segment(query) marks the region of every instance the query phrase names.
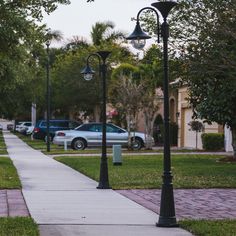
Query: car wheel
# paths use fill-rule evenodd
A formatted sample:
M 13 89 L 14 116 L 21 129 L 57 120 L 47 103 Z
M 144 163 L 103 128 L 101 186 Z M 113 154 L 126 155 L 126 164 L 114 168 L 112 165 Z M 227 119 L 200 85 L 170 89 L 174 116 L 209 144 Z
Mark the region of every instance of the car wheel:
M 71 144 L 72 149 L 77 150 L 84 150 L 86 146 L 86 141 L 82 139 L 75 139 L 74 141 L 73 139 L 72 146 Z
M 133 150 L 139 150 L 143 147 L 143 143 L 142 139 L 136 137 L 132 139 L 132 142 L 131 146 Z

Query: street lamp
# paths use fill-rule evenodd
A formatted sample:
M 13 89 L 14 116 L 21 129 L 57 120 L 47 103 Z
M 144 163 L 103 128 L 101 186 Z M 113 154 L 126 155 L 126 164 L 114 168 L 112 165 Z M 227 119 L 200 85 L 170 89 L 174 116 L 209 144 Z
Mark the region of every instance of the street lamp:
M 50 134 L 49 130 L 50 122 L 50 56 L 49 51 L 50 41 L 48 41 L 46 42 L 47 50 L 47 58 L 46 73 L 47 77 L 46 86 L 47 90 L 46 92 L 47 108 L 46 125 L 46 138 L 47 148 L 47 152 L 50 152 Z
M 90 80 L 92 79 L 94 74 L 95 74 L 95 70 L 94 72 L 89 65 L 89 60 L 92 56 L 96 56 L 99 60 L 99 73 L 100 77 L 102 74 L 102 86 L 103 90 L 102 99 L 102 152 L 100 166 L 100 173 L 98 189 L 108 189 L 110 188 L 109 184 L 108 173 L 107 154 L 106 143 L 107 143 L 106 138 L 106 90 L 106 75 L 107 69 L 106 60 L 110 54 L 112 52 L 108 51 L 98 51 L 98 52 L 91 54 L 87 57 L 87 62 L 86 66 L 81 72 L 81 74 L 83 74 L 85 80 Z M 102 64 L 101 62 L 102 59 Z
M 168 44 L 169 30 L 169 26 L 167 22 L 167 17 L 172 8 L 178 4 L 172 1 L 166 1 L 162 2 L 157 2 L 150 4 L 154 7 L 160 12 L 163 18 L 163 22 L 159 30 L 159 17 L 158 13 L 154 8 L 150 7 L 146 7 L 142 9 L 138 12 L 136 22 L 136 26 L 132 34 L 125 39 L 132 40 L 133 44 L 136 48 L 141 49 L 145 44 L 145 40 L 152 38 L 142 30 L 140 25 L 139 20 L 140 13 L 144 10 L 152 10 L 156 14 L 157 18 L 157 32 L 158 44 L 159 42 L 159 36 L 161 36 L 163 40 L 163 46 L 164 78 L 163 86 L 164 90 L 164 161 L 163 165 L 164 169 L 163 176 L 162 175 L 163 181 L 161 194 L 160 213 L 159 220 L 156 225 L 160 227 L 177 227 L 178 225 L 176 221 L 175 211 L 175 207 L 173 189 L 171 167 L 170 147 L 169 130 L 169 80 L 168 57 Z

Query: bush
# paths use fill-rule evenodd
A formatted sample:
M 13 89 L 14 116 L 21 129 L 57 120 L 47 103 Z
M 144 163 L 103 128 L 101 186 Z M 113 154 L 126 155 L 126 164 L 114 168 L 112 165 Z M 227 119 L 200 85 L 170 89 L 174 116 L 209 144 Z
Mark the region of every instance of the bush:
M 203 147 L 204 150 L 208 150 L 213 151 L 220 150 L 224 149 L 224 134 L 214 133 L 204 133 L 201 135 Z

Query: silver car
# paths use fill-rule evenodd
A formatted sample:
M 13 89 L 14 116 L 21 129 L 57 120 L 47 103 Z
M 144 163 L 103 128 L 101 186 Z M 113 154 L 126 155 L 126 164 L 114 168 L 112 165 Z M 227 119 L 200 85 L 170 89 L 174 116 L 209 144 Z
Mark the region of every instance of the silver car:
M 66 144 L 71 146 L 74 150 L 82 150 L 87 147 L 94 146 L 102 146 L 102 123 L 87 123 L 81 125 L 73 130 L 57 131 L 53 140 L 53 144 L 62 145 Z M 110 145 L 118 144 L 124 146 L 128 146 L 128 132 L 124 129 L 112 124 L 106 124 L 106 128 L 107 146 L 112 146 Z M 131 132 L 132 142 L 132 149 L 137 150 L 141 149 L 145 144 L 147 136 L 143 133 L 137 132 Z M 152 141 L 153 143 L 153 138 L 148 137 Z

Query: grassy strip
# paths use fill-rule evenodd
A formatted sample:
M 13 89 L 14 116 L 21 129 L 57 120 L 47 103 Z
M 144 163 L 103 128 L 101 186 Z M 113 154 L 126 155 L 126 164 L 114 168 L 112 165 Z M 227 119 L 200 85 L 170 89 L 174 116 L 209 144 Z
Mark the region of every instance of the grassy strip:
M 0 132 L 0 155 L 7 155 L 8 153 L 6 148 L 5 141 L 1 130 Z
M 0 189 L 17 189 L 21 188 L 21 184 L 15 167 L 14 166 L 10 158 L 6 157 L 0 157 Z
M 17 189 L 21 188 L 21 184 L 18 176 L 17 171 L 10 158 L 2 156 L 1 158 L 0 156 L 0 189 Z M 8 154 L 6 149 L 5 140 L 4 140 L 2 132 L 0 132 L 0 154 L 3 155 Z
M 236 164 L 221 163 L 217 162 L 218 156 L 217 157 L 210 155 L 176 155 L 172 157 L 172 170 L 174 177 L 174 188 L 236 188 Z M 163 159 L 161 155 L 149 156 L 143 156 L 123 156 L 123 166 L 113 166 L 111 157 L 108 158 L 109 178 L 110 183 L 113 189 L 135 189 L 160 188 L 162 183 L 163 163 Z M 97 181 L 99 178 L 99 173 L 100 157 L 74 157 L 68 156 L 66 157 L 56 157 L 55 159 L 75 169 Z
M 223 236 L 221 235 L 228 236 L 236 236 L 236 220 L 185 220 L 179 222 L 181 227 L 189 231 L 193 234 L 197 236 Z
M 31 136 L 29 136 L 23 135 L 17 132 L 13 133 L 18 136 L 21 140 L 25 142 L 30 146 L 35 149 L 39 150 L 46 151 L 47 147 L 46 145 L 47 145 L 45 141 L 43 140 L 33 140 L 32 141 Z M 52 152 L 54 150 L 63 150 L 63 147 L 59 147 L 58 145 L 52 144 L 51 145 Z
M 1 216 L 0 221 L 0 236 L 39 236 L 39 231 L 37 225 L 31 218 L 27 217 L 21 217 L 9 218 L 11 217 L 3 218 Z
M 60 146 L 55 150 L 50 151 L 50 155 L 65 154 L 101 154 L 101 148 L 99 147 L 95 149 L 90 149 L 88 148 L 84 150 L 73 150 L 68 147 L 68 150 L 64 150 L 64 147 Z M 142 153 L 154 153 L 152 154 L 159 153 L 163 153 L 163 150 L 161 149 L 150 150 L 142 149 L 138 151 L 135 151 L 126 149 L 122 149 L 122 153 L 130 153 L 140 155 L 142 155 Z M 202 152 L 204 151 L 195 150 L 177 149 L 173 149 L 172 152 L 179 153 L 198 152 Z M 113 152 L 112 148 L 107 147 L 107 153 L 111 153 Z M 46 151 L 43 151 L 43 153 L 48 154 Z
M 95 148 L 97 149 L 92 149 L 88 148 L 84 150 L 72 150 L 69 146 L 67 150 L 64 150 L 64 146 L 60 146 L 53 144 L 51 144 L 51 150 L 49 154 L 46 150 L 46 143 L 42 140 L 32 140 L 30 136 L 26 136 L 16 132 L 15 134 L 30 146 L 35 149 L 40 150 L 44 153 L 47 154 L 55 155 L 60 154 L 100 154 L 101 152 L 101 147 Z M 161 147 L 160 149 L 150 150 L 142 149 L 138 151 L 134 151 L 126 149 L 122 149 L 123 154 L 124 153 L 141 153 L 139 154 L 146 153 L 163 153 L 163 149 Z M 183 149 L 179 149 L 173 148 L 172 151 L 177 153 L 179 152 L 183 153 L 184 152 L 203 152 L 203 150 L 195 150 Z M 107 149 L 107 153 L 112 153 L 112 148 L 108 147 Z
M 0 149 L 0 155 L 8 155 L 8 154 L 7 150 L 3 149 Z

